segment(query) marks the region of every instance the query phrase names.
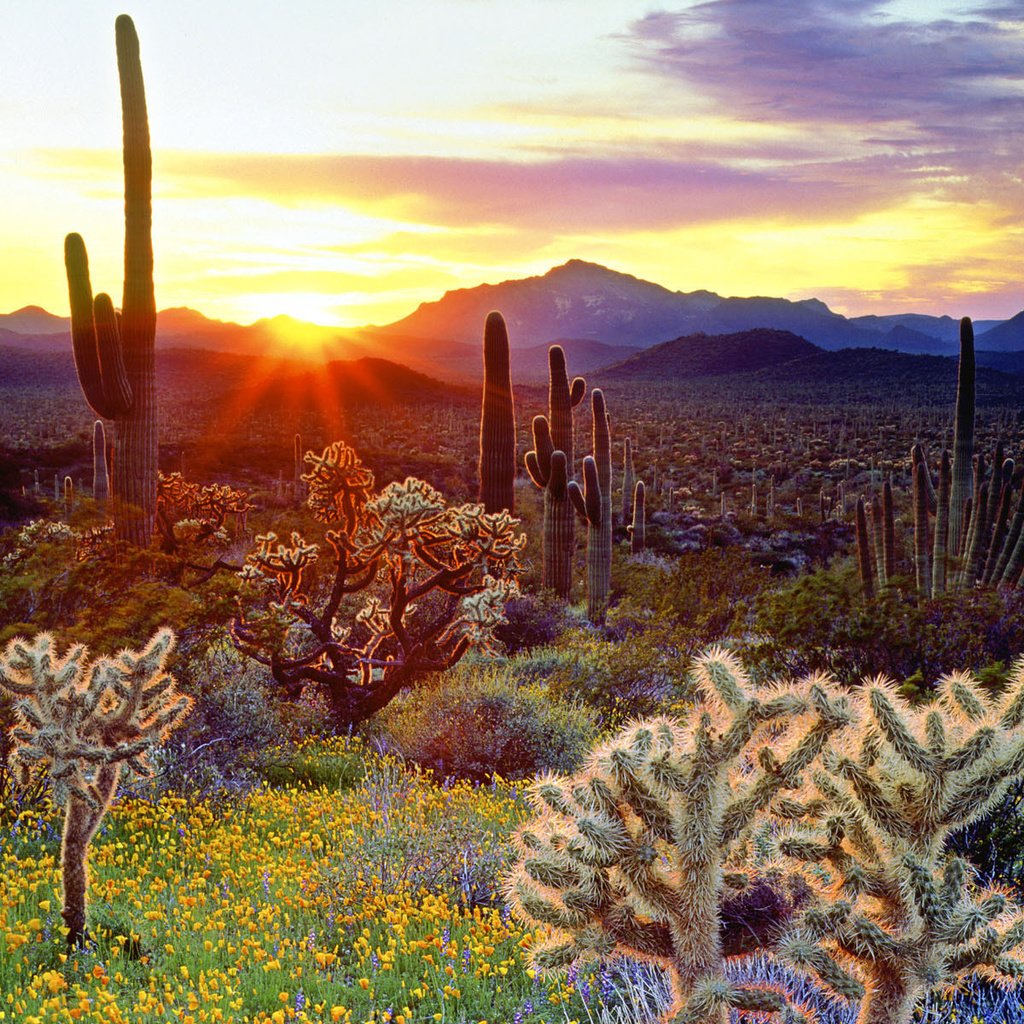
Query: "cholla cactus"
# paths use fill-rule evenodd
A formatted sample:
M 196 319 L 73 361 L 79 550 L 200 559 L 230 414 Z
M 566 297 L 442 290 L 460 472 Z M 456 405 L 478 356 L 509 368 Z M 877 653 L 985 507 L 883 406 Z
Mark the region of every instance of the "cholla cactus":
M 294 531 L 289 545 L 270 533 L 257 538 L 258 548 L 247 557 L 243 576 L 259 584 L 265 607 L 234 622 L 233 633 L 237 646 L 267 666 L 289 696 L 298 696 L 306 685 L 322 685 L 329 695 L 336 724 L 342 728 L 364 721 L 425 672 L 446 670 L 471 648 L 490 649 L 494 627 L 503 620 L 505 602 L 515 594 L 525 536 L 517 533 L 518 521 L 505 512 L 487 513 L 478 503 L 449 508 L 442 495 L 427 483 L 410 477 L 373 495 L 373 475 L 346 444 L 336 441 L 320 455 L 307 454 L 310 509 L 321 522 L 339 525 L 325 532 L 326 545 L 311 544 Z M 363 598 L 362 609 L 349 603 L 355 594 Z M 319 581 L 306 571 L 316 562 Z
M 176 472 L 168 475 L 160 474 L 158 480 L 156 514 L 162 549 L 168 553 L 175 553 L 184 541 L 199 543 L 212 539 L 223 541 L 229 540 L 225 528 L 228 518 L 233 517 L 244 527 L 248 512 L 255 507 L 249 503 L 247 493 L 229 486 L 214 484 L 202 486 L 185 480 L 182 474 Z
M 1019 667 L 1005 696 L 993 700 L 969 675 L 946 676 L 941 682 L 937 704 L 914 708 L 883 678 L 864 683 L 853 708 L 860 721 L 860 750 L 828 753 L 814 772 L 804 796 L 779 809 L 803 821 L 779 839 L 780 852 L 808 866 L 807 878 L 823 900 L 806 913 L 803 927 L 782 946 L 789 962 L 814 971 L 829 986 L 846 997 L 864 993 L 858 1024 L 907 1024 L 917 999 L 929 989 L 953 984 L 976 971 L 1001 984 L 1017 983 L 1024 974 L 1024 913 L 1007 893 L 976 888 L 967 865 L 944 849 L 948 835 L 989 812 L 1024 771 L 1024 668 Z
M 634 723 L 592 753 L 583 772 L 573 777 L 547 776 L 534 783 L 530 798 L 539 815 L 516 833 L 518 860 L 506 882 L 507 895 L 516 913 L 527 922 L 551 926 L 551 936 L 531 951 L 535 967 L 554 971 L 582 958 L 622 953 L 660 963 L 671 975 L 674 1001 L 662 1020 L 690 1024 L 725 1024 L 729 1008 L 786 1012 L 792 1020 L 800 1019 L 778 992 L 746 989 L 729 984 L 722 971 L 726 956 L 737 951 L 722 936 L 722 902 L 752 881 L 745 868 L 747 842 L 756 815 L 784 791 L 801 785 L 801 773 L 822 750 L 830 735 L 847 721 L 845 702 L 824 679 L 809 679 L 794 687 L 756 692 L 731 656 L 716 648 L 697 661 L 694 671 L 702 698 L 683 722 L 660 718 Z M 762 923 L 761 942 L 777 938 L 777 930 Z
M 141 653 L 124 649 L 117 657 L 87 661 L 87 648 L 74 644 L 60 660 L 51 634 L 39 634 L 32 643 L 20 637 L 10 641 L 0 661 L 0 688 L 12 698 L 15 721 L 11 734 L 13 766 L 23 781 L 33 769 L 46 766 L 55 804 L 66 808 L 62 840 L 63 916 L 68 929 L 68 943 L 73 946 L 83 939 L 86 921 L 87 855 L 89 844 L 115 794 L 122 764 L 141 774 L 148 774 L 146 757 L 190 711 L 192 700 L 177 692 L 173 678 L 163 669 L 174 644 L 174 635 L 168 628 L 158 631 Z

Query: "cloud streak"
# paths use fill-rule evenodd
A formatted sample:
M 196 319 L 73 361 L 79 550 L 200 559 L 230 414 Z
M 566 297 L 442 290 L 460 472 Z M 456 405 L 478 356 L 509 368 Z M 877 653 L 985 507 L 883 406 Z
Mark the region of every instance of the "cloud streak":
M 786 5 L 760 0 L 710 0 L 685 10 L 655 12 L 634 22 L 622 38 L 639 67 L 660 79 L 688 86 L 743 119 L 800 125 L 809 131 L 843 124 L 851 141 L 895 163 L 917 158 L 921 188 L 959 200 L 982 190 L 1011 191 L 1016 206 L 1020 200 L 1017 172 L 1023 152 L 1017 127 L 1024 117 L 1024 22 L 1019 8 L 978 9 L 962 19 L 939 18 L 927 21 L 889 18 L 880 0 L 790 0 Z

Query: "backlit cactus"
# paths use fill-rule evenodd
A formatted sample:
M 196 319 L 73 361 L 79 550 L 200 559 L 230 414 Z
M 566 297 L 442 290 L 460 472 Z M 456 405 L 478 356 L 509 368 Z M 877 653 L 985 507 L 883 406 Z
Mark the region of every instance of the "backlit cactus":
M 157 472 L 157 424 L 155 386 L 155 351 L 156 310 L 153 277 L 151 178 L 152 172 L 147 114 L 137 34 L 130 18 L 123 14 L 116 19 L 116 42 L 123 120 L 123 155 L 125 186 L 125 244 L 123 298 L 120 316 L 115 313 L 110 296 L 101 293 L 93 297 L 85 245 L 79 234 L 69 234 L 64 243 L 71 312 L 73 350 L 79 379 L 85 399 L 98 416 L 113 419 L 116 427 L 112 484 L 116 536 L 141 546 L 148 545 L 154 528 Z
M 69 946 L 79 944 L 86 934 L 87 848 L 115 794 L 123 763 L 139 774 L 148 774 L 147 755 L 188 715 L 192 700 L 177 692 L 173 678 L 164 669 L 174 643 L 173 632 L 161 629 L 141 652 L 125 650 L 115 657 L 88 661 L 86 647 L 74 644 L 60 659 L 52 635 L 40 634 L 31 642 L 18 637 L 9 643 L 0 660 L 0 690 L 12 699 L 14 714 L 12 765 L 24 781 L 41 766 L 47 770 L 54 804 L 65 809 L 61 852 L 64 918 Z
M 491 650 L 494 628 L 503 621 L 505 603 L 518 593 L 519 557 L 526 541 L 508 512 L 486 513 L 480 504 L 448 506 L 440 492 L 415 477 L 391 484 L 375 495 L 373 474 L 346 443 L 337 440 L 319 454 L 306 453 L 307 506 L 318 522 L 328 526 L 321 543 L 309 543 L 295 530 L 287 543 L 270 533 L 256 537 L 257 548 L 249 553 L 241 575 L 253 585 L 251 606 L 232 622 L 235 646 L 267 667 L 287 697 L 298 698 L 311 686 L 329 701 L 336 729 L 345 729 L 366 720 L 426 673 L 442 672 L 456 664 L 469 649 Z M 352 604 L 358 594 L 363 607 Z
M 516 469 L 516 443 L 514 401 L 511 378 L 508 334 L 504 319 L 498 311 L 492 311 L 487 317 L 484 330 L 483 349 L 484 376 L 480 434 L 479 499 L 488 513 L 504 511 L 514 512 L 514 484 Z
M 998 699 L 966 674 L 943 677 L 935 703 L 916 706 L 903 698 L 891 682 L 881 678 L 865 682 L 852 699 L 859 740 L 825 753 L 800 798 L 780 807 L 799 823 L 777 840 L 780 853 L 807 867 L 805 877 L 819 898 L 805 914 L 801 926 L 782 943 L 781 953 L 794 965 L 814 972 L 829 987 L 847 998 L 864 993 L 857 1024 L 908 1024 L 917 999 L 930 989 L 950 987 L 974 972 L 1007 986 L 1024 977 L 1024 912 L 1007 893 L 979 887 L 966 863 L 948 852 L 946 840 L 954 832 L 989 813 L 1024 772 L 1024 668 L 1018 665 L 1009 687 Z
M 801 774 L 824 747 L 830 735 L 847 722 L 845 702 L 820 681 L 810 680 L 791 688 L 757 692 L 730 655 L 715 649 L 697 661 L 694 672 L 702 699 L 682 722 L 659 718 L 634 723 L 594 751 L 582 772 L 572 777 L 548 776 L 536 780 L 529 797 L 537 814 L 515 836 L 518 859 L 505 883 L 513 911 L 527 923 L 549 926 L 549 937 L 533 946 L 530 954 L 535 968 L 554 971 L 582 959 L 622 953 L 662 965 L 670 976 L 674 1000 L 661 1020 L 724 1024 L 730 1008 L 775 1011 L 785 1008 L 785 997 L 777 991 L 742 988 L 724 978 L 725 957 L 776 940 L 781 921 L 761 922 L 742 936 L 723 928 L 722 904 L 751 884 L 746 845 L 756 815 L 787 790 L 800 785 Z

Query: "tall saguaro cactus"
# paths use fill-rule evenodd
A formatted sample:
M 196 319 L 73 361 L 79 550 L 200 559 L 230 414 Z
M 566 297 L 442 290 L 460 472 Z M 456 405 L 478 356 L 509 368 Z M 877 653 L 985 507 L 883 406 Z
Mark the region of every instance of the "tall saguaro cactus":
M 483 343 L 484 380 L 480 433 L 479 492 L 480 501 L 488 513 L 514 512 L 514 483 L 516 468 L 515 412 L 511 378 L 508 332 L 501 312 L 493 311 L 486 318 Z
M 630 538 L 630 546 L 631 554 L 640 554 L 645 550 L 646 540 L 646 507 L 645 486 L 643 480 L 637 480 L 634 491 L 632 522 L 627 528 Z
M 952 458 L 949 522 L 949 547 L 953 553 L 963 550 L 964 516 L 964 505 L 972 491 L 972 463 L 974 451 L 975 402 L 975 360 L 973 327 L 970 318 L 964 316 L 960 325 L 960 350 Z
M 624 443 L 623 474 L 622 485 L 622 525 L 626 526 L 632 521 L 633 495 L 635 479 L 632 444 L 631 438 L 627 437 Z
M 73 349 L 79 379 L 86 401 L 97 415 L 114 420 L 116 431 L 112 485 L 116 536 L 141 546 L 149 545 L 154 525 L 157 475 L 157 422 L 155 388 L 155 341 L 156 319 L 153 272 L 151 177 L 152 167 L 147 114 L 137 34 L 131 19 L 123 14 L 116 19 L 116 43 L 122 107 L 125 192 L 125 246 L 123 296 L 120 316 L 116 315 L 110 297 L 102 292 L 93 298 L 85 244 L 80 234 L 69 234 L 64 243 L 71 312 Z

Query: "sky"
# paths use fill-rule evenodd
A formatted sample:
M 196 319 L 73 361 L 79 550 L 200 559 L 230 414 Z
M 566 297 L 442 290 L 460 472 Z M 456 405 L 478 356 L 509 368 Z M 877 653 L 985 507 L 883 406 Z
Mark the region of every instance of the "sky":
M 140 39 L 154 155 L 154 239 L 158 307 L 189 306 L 214 317 L 246 323 L 279 314 L 341 327 L 394 321 L 450 289 L 538 274 L 573 257 L 597 262 L 679 290 L 821 299 L 845 315 L 917 312 L 1004 319 L 1024 309 L 1024 5 L 860 0 L 663 0 L 291 0 L 137 0 L 128 8 L 98 0 L 8 4 L 0 46 L 0 313 L 33 303 L 66 315 L 63 236 L 77 230 L 86 239 L 95 288 L 121 294 L 123 233 L 120 116 L 113 25 L 122 9 L 133 16 Z

